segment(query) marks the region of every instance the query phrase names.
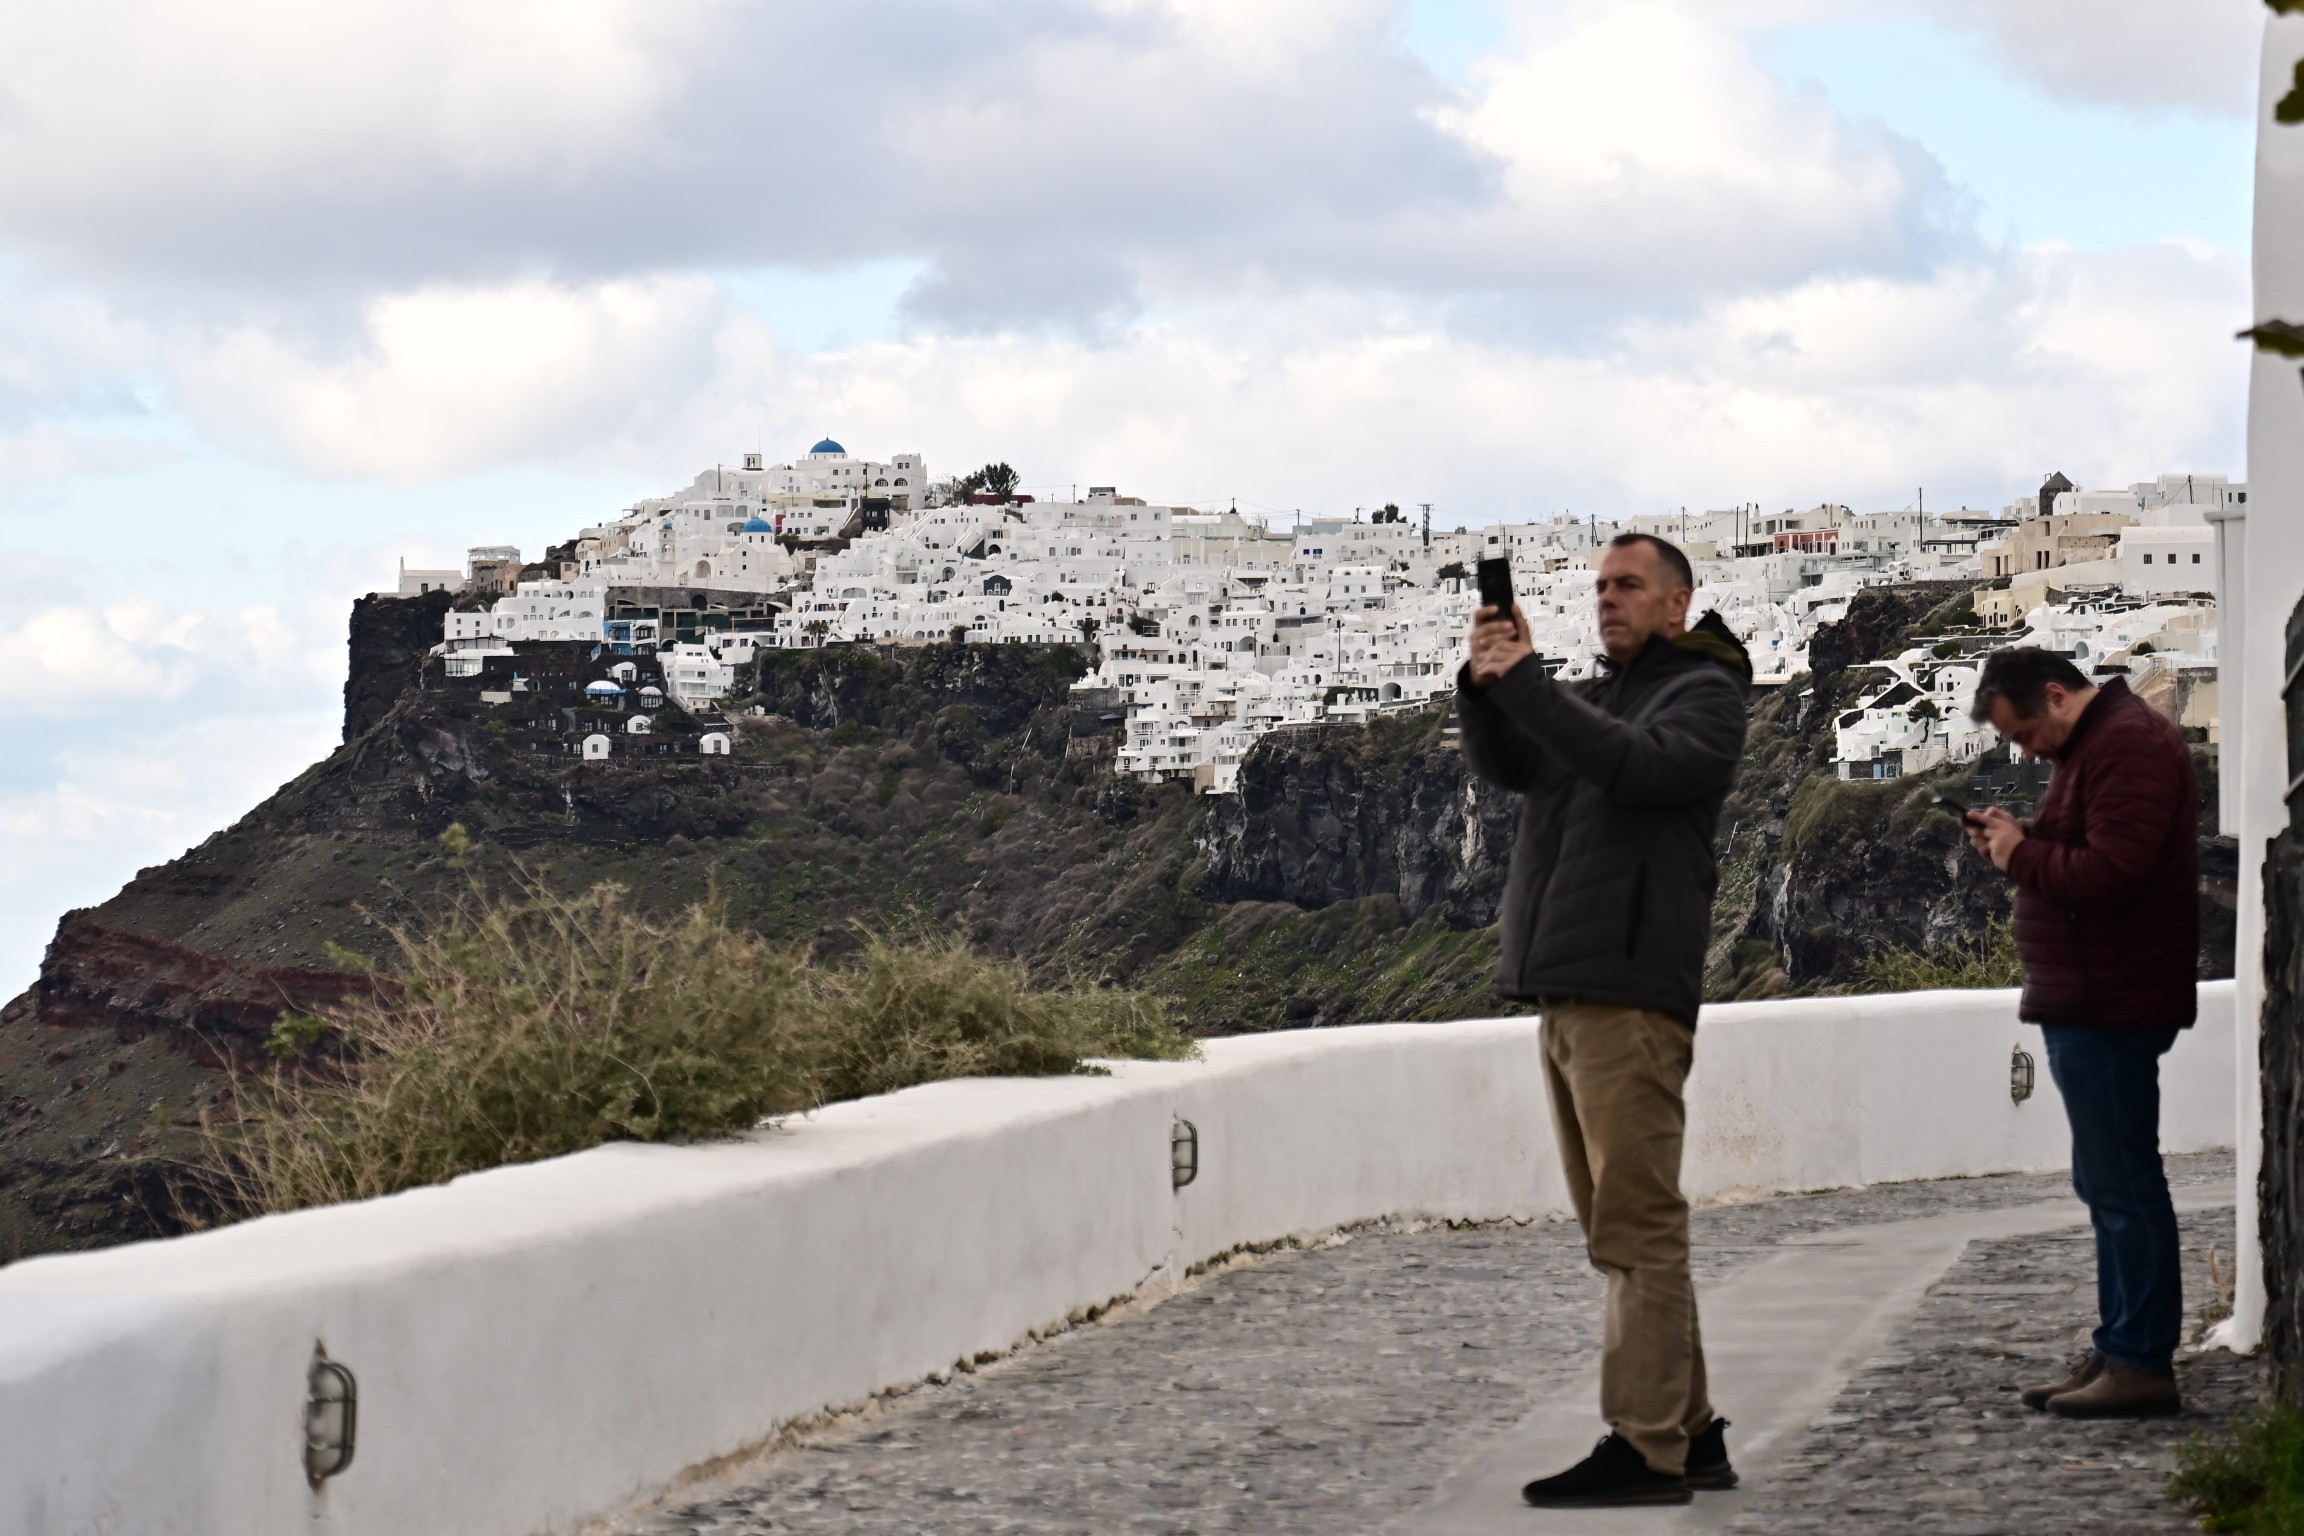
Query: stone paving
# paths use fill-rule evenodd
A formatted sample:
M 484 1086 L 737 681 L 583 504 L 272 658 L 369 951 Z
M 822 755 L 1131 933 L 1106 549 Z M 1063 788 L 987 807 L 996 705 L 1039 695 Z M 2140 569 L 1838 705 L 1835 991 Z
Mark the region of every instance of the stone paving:
M 1252 1257 L 1203 1276 L 1175 1298 L 1122 1310 L 977 1370 L 889 1399 L 615 1529 L 658 1536 L 750 1536 L 754 1534 L 1368 1532 L 1425 1501 L 1444 1470 L 1586 1370 L 1597 1353 L 1603 1287 L 1571 1223 L 1358 1230 L 1317 1247 Z M 2186 1361 L 2192 1413 L 2155 1425 L 2072 1426 L 2021 1413 L 2012 1389 L 2064 1359 L 2092 1309 L 2092 1250 L 2061 1234 L 1971 1245 L 1942 1287 L 1847 1389 L 1731 1524 L 1737 1532 L 1843 1529 L 1959 1532 L 2192 1529 L 2161 1495 L 2175 1442 L 2248 1398 L 2254 1372 L 2220 1354 Z M 1694 1218 L 1699 1283 L 1724 1277 L 1791 1236 L 2067 1195 L 2067 1180 L 2059 1174 L 1908 1184 L 1708 1208 Z M 2231 1249 L 2227 1209 L 2186 1221 L 2188 1306 L 2206 1294 L 2205 1244 Z M 2229 1184 L 2228 1158 L 2171 1159 L 2172 1181 Z M 2006 1294 L 2008 1285 L 2068 1285 L 2069 1292 Z
M 1727 1530 L 1738 1533 L 1865 1530 L 1929 1531 L 1961 1536 L 2018 1536 L 2022 1533 L 2193 1531 L 2198 1525 L 2163 1497 L 2177 1445 L 2253 1402 L 2260 1377 L 2255 1363 L 2218 1351 L 2178 1358 L 2186 1412 L 2164 1420 L 2086 1423 L 2027 1412 L 2012 1399 L 2020 1387 L 2058 1379 L 2086 1346 L 2095 1318 L 2092 1241 L 2083 1230 L 1972 1244 L 1906 1327 L 1854 1378 Z M 2182 1219 L 2188 1301 L 2196 1310 L 2204 1292 L 2208 1246 L 2232 1253 L 2234 1213 L 2226 1207 Z

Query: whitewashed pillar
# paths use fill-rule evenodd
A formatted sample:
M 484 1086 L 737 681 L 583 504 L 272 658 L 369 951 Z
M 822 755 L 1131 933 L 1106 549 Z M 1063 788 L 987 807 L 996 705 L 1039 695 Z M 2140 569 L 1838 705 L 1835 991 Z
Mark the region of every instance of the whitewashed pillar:
M 2239 660 L 2239 683 L 2223 713 L 2238 729 L 2224 731 L 2224 772 L 2240 776 L 2239 901 L 2236 966 L 2237 1297 L 2224 1339 L 2237 1348 L 2252 1348 L 2260 1338 L 2265 1302 L 2256 1195 L 2263 1147 L 2258 1048 L 2265 988 L 2263 867 L 2269 842 L 2287 825 L 2287 751 L 2281 689 L 2285 680 L 2284 631 L 2290 613 L 2304 596 L 2304 361 L 2258 347 L 2251 360 L 2244 587 L 2223 656 Z M 2253 260 L 2253 320 L 2304 322 L 2304 126 L 2277 123 L 2273 109 L 2295 87 L 2297 62 L 2304 57 L 2304 15 L 2286 15 L 2268 21 L 2262 58 Z

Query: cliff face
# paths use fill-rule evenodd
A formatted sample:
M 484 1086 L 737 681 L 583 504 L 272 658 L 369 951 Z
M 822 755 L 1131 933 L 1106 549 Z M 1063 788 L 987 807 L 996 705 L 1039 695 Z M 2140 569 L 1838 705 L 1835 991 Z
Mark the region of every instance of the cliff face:
M 1438 711 L 1379 719 L 1364 731 L 1286 730 L 1267 736 L 1243 766 L 1237 797 L 1210 800 L 1200 842 L 1208 860 L 1207 893 L 1218 902 L 1279 901 L 1312 908 L 1389 894 L 1410 923 L 1434 914 L 1453 929 L 1483 928 L 1495 923 L 1518 815 L 1518 800 L 1470 778 Z
M 418 669 L 429 648 L 440 641 L 444 616 L 452 605 L 452 593 L 440 592 L 412 598 L 361 597 L 354 602 L 348 633 L 349 665 L 346 682 L 344 740 L 355 740 L 381 721 L 403 694 L 416 685 Z

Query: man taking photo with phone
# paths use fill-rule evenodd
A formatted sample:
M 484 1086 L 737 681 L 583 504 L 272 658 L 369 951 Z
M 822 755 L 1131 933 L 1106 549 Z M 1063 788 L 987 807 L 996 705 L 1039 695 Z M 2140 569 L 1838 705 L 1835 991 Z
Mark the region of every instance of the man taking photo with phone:
M 2178 729 L 2116 679 L 2095 687 L 2062 655 L 2031 647 L 1992 653 L 1983 668 L 1971 713 L 2029 756 L 2051 758 L 2054 774 L 2028 825 L 1998 806 L 1967 811 L 1962 820 L 1973 846 L 2016 884 L 2014 930 L 2025 977 L 2019 1017 L 2042 1026 L 2049 1063 L 2071 1127 L 2074 1190 L 2089 1209 L 2095 1237 L 2100 1321 L 2089 1352 L 2064 1380 L 2023 1390 L 2024 1404 L 2068 1417 L 2131 1417 L 2180 1411 L 2172 1358 L 2183 1325 L 2178 1231 L 2158 1144 L 2160 1059 L 2195 1018 L 2197 991 L 2197 784 L 2191 754 Z
M 1713 837 L 1744 746 L 1749 658 L 1715 613 L 1688 627 L 1693 572 L 1680 549 L 1648 534 L 1623 534 L 1608 545 L 1595 583 L 1604 672 L 1574 687 L 1559 684 L 1534 655 L 1520 606 L 1486 580 L 1457 694 L 1463 749 L 1475 774 L 1525 798 L 1500 919 L 1499 990 L 1541 1003 L 1544 1067 L 1563 1167 L 1592 1262 L 1609 1277 L 1600 1409 L 1611 1431 L 1577 1467 L 1526 1485 L 1525 1499 L 1541 1508 L 1689 1502 L 1692 1488 L 1730 1488 L 1736 1480 L 1708 1394 L 1689 1260 L 1688 1206 L 1679 1186 L 1685 1103 L 1716 872 Z

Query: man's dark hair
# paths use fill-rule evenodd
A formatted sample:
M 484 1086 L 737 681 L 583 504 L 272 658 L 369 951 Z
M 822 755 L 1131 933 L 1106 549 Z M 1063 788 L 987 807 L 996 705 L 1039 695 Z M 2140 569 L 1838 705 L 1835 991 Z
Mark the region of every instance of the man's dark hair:
M 2052 682 L 2076 693 L 2092 686 L 2087 677 L 2064 655 L 2036 647 L 2013 647 L 1994 652 L 1987 658 L 1979 680 L 1970 713 L 1973 721 L 1989 723 L 1994 699 L 2005 698 L 2020 718 L 2035 719 L 2047 709 L 2046 688 Z
M 1608 548 L 1622 548 L 1644 543 L 1652 547 L 1660 564 L 1675 575 L 1683 587 L 1693 589 L 1694 579 L 1692 567 L 1686 556 L 1677 546 L 1655 535 L 1643 532 L 1628 532 L 1617 535 L 1610 540 Z

